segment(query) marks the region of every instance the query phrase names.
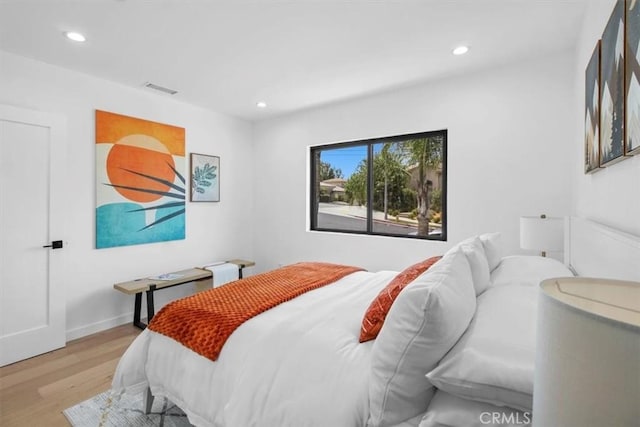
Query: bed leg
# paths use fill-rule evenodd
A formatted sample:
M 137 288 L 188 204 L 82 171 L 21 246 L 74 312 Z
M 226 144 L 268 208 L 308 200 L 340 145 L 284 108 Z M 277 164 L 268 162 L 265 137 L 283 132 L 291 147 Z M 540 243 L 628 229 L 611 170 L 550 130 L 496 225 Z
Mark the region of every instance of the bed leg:
M 148 386 L 144 394 L 143 403 L 145 414 L 149 414 L 151 413 L 152 405 L 153 405 L 154 397 L 149 387 Z

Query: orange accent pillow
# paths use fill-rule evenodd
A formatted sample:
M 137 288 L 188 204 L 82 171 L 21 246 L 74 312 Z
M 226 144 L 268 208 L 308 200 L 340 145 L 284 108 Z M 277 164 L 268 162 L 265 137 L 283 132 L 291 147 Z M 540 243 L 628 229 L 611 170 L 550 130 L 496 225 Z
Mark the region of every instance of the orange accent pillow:
M 401 291 L 405 287 L 443 257 L 435 256 L 413 265 L 400 272 L 378 295 L 372 302 L 366 312 L 362 322 L 361 330 L 359 340 L 362 343 L 376 338 L 383 325 L 385 319 L 394 301 Z

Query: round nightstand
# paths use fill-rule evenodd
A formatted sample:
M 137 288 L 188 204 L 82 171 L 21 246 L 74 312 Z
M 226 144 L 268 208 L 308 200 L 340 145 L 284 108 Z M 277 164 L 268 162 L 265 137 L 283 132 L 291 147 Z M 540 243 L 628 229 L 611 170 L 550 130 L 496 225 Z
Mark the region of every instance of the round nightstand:
M 537 340 L 533 408 L 533 425 L 541 427 L 556 426 L 568 427 L 605 426 L 636 426 L 640 417 L 640 283 L 602 279 L 580 278 L 562 278 L 542 281 L 538 307 Z

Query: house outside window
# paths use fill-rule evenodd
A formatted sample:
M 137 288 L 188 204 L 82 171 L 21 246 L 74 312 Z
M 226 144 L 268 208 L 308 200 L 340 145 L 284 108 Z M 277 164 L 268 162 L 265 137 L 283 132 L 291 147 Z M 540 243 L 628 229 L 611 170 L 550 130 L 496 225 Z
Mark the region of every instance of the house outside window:
M 446 240 L 446 174 L 447 130 L 442 130 L 311 147 L 311 230 L 341 232 L 436 240 Z

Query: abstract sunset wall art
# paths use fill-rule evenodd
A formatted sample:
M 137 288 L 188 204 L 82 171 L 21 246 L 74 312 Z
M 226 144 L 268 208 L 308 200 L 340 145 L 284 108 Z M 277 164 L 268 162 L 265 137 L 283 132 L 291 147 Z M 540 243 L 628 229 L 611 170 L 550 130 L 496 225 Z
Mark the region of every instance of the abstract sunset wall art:
M 104 248 L 185 239 L 185 129 L 169 125 L 103 111 L 96 110 L 96 248 Z

